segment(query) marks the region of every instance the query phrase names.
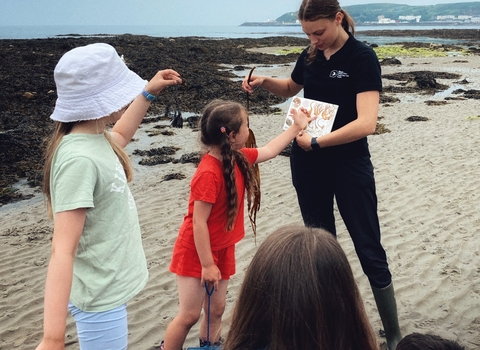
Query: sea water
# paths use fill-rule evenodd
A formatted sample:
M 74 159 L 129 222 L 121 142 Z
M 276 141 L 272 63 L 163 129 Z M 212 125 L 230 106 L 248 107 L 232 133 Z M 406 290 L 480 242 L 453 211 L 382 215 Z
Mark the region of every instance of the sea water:
M 299 25 L 281 26 L 263 26 L 259 27 L 241 26 L 107 26 L 103 25 L 91 26 L 72 25 L 68 26 L 15 26 L 0 26 L 0 39 L 36 39 L 72 36 L 104 36 L 128 34 L 137 35 L 144 35 L 156 37 L 184 37 L 188 36 L 218 39 L 231 38 L 259 38 L 275 36 L 283 36 L 306 37 Z M 361 31 L 372 30 L 393 30 L 397 29 L 408 30 L 451 29 L 480 29 L 480 25 L 444 26 L 440 25 L 414 26 L 378 25 L 374 26 L 356 26 L 357 39 L 364 41 L 381 45 L 396 42 L 403 42 L 407 41 L 452 44 L 460 41 L 439 38 L 421 37 L 391 37 L 387 36 L 375 37 L 363 35 Z

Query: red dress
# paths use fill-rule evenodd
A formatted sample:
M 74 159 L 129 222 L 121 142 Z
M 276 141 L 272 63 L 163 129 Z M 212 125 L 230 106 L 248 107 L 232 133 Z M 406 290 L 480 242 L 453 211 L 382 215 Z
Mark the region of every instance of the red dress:
M 227 194 L 224 182 L 222 162 L 207 153 L 202 159 L 193 177 L 190 185 L 191 189 L 187 214 L 184 218 L 174 249 L 170 270 L 179 275 L 201 278 L 201 267 L 194 241 L 193 232 L 193 210 L 195 201 L 202 201 L 213 204 L 211 212 L 207 221 L 210 237 L 211 248 L 214 256 L 215 262 L 222 274 L 222 279 L 227 279 L 235 273 L 234 245 L 242 239 L 245 233 L 244 224 L 244 199 L 245 191 L 244 178 L 238 166 L 234 167 L 238 200 L 238 208 L 237 215 L 232 231 L 226 231 L 227 217 Z M 258 156 L 258 150 L 254 148 L 244 148 L 240 151 L 245 155 L 249 163 L 253 164 Z

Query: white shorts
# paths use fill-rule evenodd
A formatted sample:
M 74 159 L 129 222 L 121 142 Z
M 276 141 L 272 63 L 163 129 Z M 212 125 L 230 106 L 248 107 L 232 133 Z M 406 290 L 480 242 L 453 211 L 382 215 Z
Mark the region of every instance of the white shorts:
M 128 345 L 128 328 L 126 303 L 114 309 L 103 312 L 86 312 L 81 310 L 69 303 L 68 308 L 75 320 L 80 348 L 80 350 L 126 350 Z

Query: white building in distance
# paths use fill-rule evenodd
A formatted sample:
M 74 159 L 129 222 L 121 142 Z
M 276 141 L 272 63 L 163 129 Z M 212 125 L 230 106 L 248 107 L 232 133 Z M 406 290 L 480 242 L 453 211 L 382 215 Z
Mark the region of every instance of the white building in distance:
M 392 19 L 384 17 L 385 16 L 381 15 L 377 17 L 378 21 L 378 23 L 385 24 L 396 23 L 396 21 Z
M 422 16 L 414 16 L 408 15 L 410 16 L 399 16 L 399 20 L 402 21 L 412 22 L 414 21 L 418 23 L 419 22 L 420 22 Z

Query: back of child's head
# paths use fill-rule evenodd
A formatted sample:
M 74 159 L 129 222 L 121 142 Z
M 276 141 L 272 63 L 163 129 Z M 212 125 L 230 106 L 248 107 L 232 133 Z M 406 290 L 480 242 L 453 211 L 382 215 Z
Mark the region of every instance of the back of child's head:
M 246 273 L 234 313 L 230 332 L 225 343 L 225 350 L 245 348 L 300 349 L 377 349 L 376 340 L 366 317 L 361 298 L 348 261 L 342 249 L 334 237 L 325 230 L 293 225 L 280 228 L 266 238 L 257 251 Z
M 396 350 L 466 350 L 465 348 L 455 341 L 445 339 L 437 335 L 413 333 L 404 337 L 398 344 Z
M 56 65 L 54 72 L 58 98 L 51 119 L 63 123 L 99 119 L 118 111 L 133 101 L 142 91 L 148 83 L 128 68 L 112 46 L 104 43 L 96 43 L 72 49 L 64 54 Z
M 204 109 L 200 122 L 201 138 L 202 143 L 207 146 L 222 146 L 228 138 L 230 132 L 234 131 L 235 133 L 239 131 L 242 124 L 242 112 L 247 113 L 241 104 L 237 103 L 238 102 L 216 99 L 207 104 Z

